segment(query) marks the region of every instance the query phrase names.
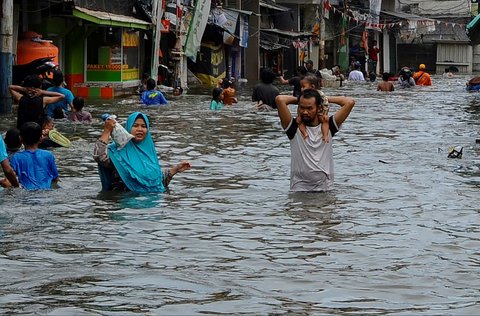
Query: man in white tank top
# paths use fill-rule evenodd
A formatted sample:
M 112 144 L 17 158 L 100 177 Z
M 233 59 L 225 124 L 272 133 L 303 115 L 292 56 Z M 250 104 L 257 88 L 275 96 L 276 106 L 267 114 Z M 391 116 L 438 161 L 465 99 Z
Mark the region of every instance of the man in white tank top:
M 328 143 L 322 139 L 321 120 L 323 107 L 322 106 L 322 99 L 317 90 L 310 89 L 302 91 L 299 98 L 287 95 L 280 95 L 276 97 L 277 108 L 282 127 L 290 140 L 291 150 L 291 168 L 290 191 L 324 191 L 330 189 L 334 177 L 333 158 L 332 139 L 352 110 L 355 103 L 354 99 L 347 97 L 328 97 L 329 104 L 338 104 L 341 108 L 335 112 L 335 114 L 329 118 L 329 132 Z M 297 115 L 300 116 L 302 123 L 306 125 L 306 129 L 308 136 L 304 138 L 298 128 L 299 126 L 295 118 L 293 118 L 287 105 L 298 103 Z

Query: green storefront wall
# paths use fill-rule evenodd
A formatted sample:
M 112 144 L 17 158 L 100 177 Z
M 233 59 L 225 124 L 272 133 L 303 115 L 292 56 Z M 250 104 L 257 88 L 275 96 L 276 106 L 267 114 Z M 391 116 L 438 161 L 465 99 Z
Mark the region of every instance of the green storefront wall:
M 86 35 L 83 27 L 76 25 L 71 31 L 65 38 L 65 65 L 64 70 L 66 75 L 65 78 L 67 85 L 72 91 L 75 95 L 76 93 L 75 84 L 84 82 L 84 71 L 85 49 L 85 37 Z
M 86 35 L 83 26 L 79 23 L 79 19 L 60 17 L 50 17 L 45 19 L 42 19 L 40 24 L 30 24 L 29 29 L 42 35 L 45 40 L 52 40 L 55 45 L 59 48 L 59 60 L 61 64 L 60 67 L 65 76 L 65 80 L 67 84 L 67 88 L 74 92 L 74 87 L 75 83 L 84 83 L 84 48 Z
M 117 71 L 109 70 L 105 71 L 99 70 L 87 70 L 87 77 L 88 81 L 99 82 L 118 82 L 122 81 L 121 71 Z
M 83 77 L 85 54 L 85 41 L 86 35 L 83 28 L 79 27 L 75 27 L 67 36 L 65 39 L 65 48 L 66 52 L 65 57 L 66 61 L 65 66 L 65 71 L 69 74 L 82 74 Z

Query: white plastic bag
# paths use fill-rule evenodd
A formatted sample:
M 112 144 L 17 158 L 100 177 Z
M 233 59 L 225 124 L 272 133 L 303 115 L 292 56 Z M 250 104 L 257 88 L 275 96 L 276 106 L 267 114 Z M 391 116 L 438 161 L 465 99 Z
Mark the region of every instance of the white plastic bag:
M 117 150 L 121 150 L 134 136 L 132 135 L 119 123 L 116 120 L 116 116 L 115 115 L 111 115 L 106 119 L 112 119 L 116 121 L 115 125 L 113 130 L 111 136 L 113 140 L 117 145 Z

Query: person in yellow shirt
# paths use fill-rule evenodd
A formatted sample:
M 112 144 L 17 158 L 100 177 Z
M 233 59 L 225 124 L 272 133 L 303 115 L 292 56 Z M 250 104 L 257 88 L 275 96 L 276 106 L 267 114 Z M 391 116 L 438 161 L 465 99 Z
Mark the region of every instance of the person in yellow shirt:
M 426 68 L 425 64 L 420 64 L 419 67 L 419 71 L 415 72 L 414 76 L 413 74 L 413 78 L 415 81 L 416 85 L 426 86 L 430 86 L 432 84 L 430 75 L 425 71 L 427 69 Z

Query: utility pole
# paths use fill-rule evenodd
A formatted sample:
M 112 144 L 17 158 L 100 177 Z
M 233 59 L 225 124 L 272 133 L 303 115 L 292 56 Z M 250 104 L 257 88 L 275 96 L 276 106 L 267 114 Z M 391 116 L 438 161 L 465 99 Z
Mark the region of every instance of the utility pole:
M 3 0 L 0 4 L 1 9 L 0 32 L 0 106 L 0 114 L 7 114 L 12 112 L 12 99 L 9 93 L 9 89 L 8 88 L 12 81 L 13 51 L 13 0 Z
M 348 70 L 349 64 L 349 44 L 348 23 L 346 17 L 347 13 L 347 9 L 346 0 L 345 0 L 344 5 L 341 26 L 340 41 L 340 45 L 338 51 L 338 63 L 342 70 L 345 74 Z
M 319 46 L 320 44 L 319 50 L 320 48 L 319 55 L 319 69 L 323 69 L 326 67 L 325 58 L 325 30 L 324 9 L 325 7 L 324 0 L 320 0 L 320 35 Z

